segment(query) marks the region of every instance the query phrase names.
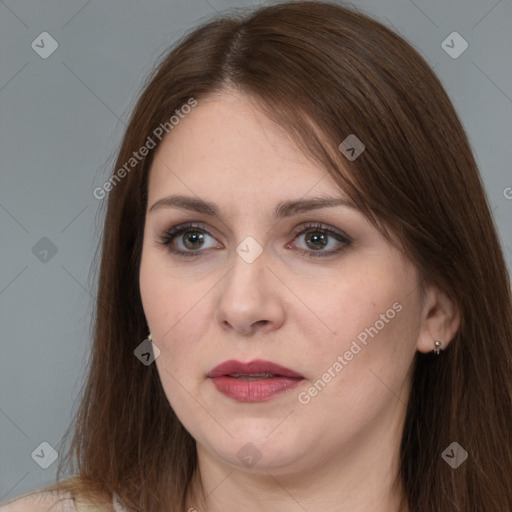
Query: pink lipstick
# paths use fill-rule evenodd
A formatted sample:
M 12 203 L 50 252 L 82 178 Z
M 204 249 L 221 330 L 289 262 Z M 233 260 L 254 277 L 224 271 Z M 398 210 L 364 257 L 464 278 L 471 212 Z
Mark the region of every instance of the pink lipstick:
M 268 400 L 295 387 L 304 377 L 296 372 L 278 364 L 263 360 L 256 360 L 246 363 L 235 360 L 230 360 L 222 363 L 211 370 L 208 375 L 218 391 L 229 397 L 242 402 L 258 402 Z

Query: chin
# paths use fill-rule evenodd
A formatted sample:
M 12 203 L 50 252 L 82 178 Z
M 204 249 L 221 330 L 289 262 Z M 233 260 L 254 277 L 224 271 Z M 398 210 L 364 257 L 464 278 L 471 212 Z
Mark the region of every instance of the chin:
M 265 433 L 254 430 L 254 421 L 251 421 L 253 429 L 241 430 L 242 434 L 233 435 L 233 437 L 223 436 L 222 443 L 215 440 L 208 440 L 206 445 L 211 447 L 209 451 L 213 452 L 214 456 L 224 461 L 235 468 L 257 473 L 264 473 L 268 471 L 285 471 L 295 466 L 304 455 L 304 444 L 299 442 L 290 435 L 280 435 L 272 439 L 273 434 L 267 435 L 272 429 L 265 429 Z M 274 423 L 272 428 L 276 428 Z

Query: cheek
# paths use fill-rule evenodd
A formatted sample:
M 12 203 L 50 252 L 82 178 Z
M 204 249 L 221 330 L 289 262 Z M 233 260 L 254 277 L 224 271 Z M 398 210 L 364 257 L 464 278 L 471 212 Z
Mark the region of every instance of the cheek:
M 402 304 L 403 308 L 379 330 L 380 325 L 374 317 L 366 326 L 361 325 L 352 330 L 353 336 L 344 336 L 333 337 L 332 342 L 323 348 L 324 353 L 319 355 L 321 348 L 310 358 L 312 369 L 307 388 L 296 394 L 296 401 L 302 413 L 311 424 L 324 422 L 326 417 L 330 418 L 337 431 L 362 432 L 378 417 L 384 414 L 392 414 L 404 407 L 408 400 L 409 384 L 408 377 L 415 351 L 413 340 L 415 328 L 409 321 L 407 311 L 408 304 Z
M 191 282 L 185 285 L 181 282 L 176 269 L 159 252 L 152 248 L 143 250 L 139 276 L 139 283 L 141 298 L 146 319 L 156 339 L 161 339 L 171 333 L 179 323 L 181 318 L 185 318 L 187 313 L 193 307 L 194 299 L 200 291 L 197 283 Z
M 323 287 L 313 295 L 310 288 L 306 296 L 308 305 L 313 314 L 307 327 L 310 337 L 315 335 L 317 342 L 311 346 L 315 353 L 327 352 L 329 347 L 339 350 L 348 349 L 351 341 L 367 328 L 374 325 L 380 315 L 390 309 L 397 300 L 398 294 L 393 286 L 379 284 L 376 278 L 366 276 L 362 279 L 354 272 L 350 277 L 344 276 L 330 281 L 328 286 Z M 321 350 L 321 346 L 325 347 L 325 351 Z M 390 316 L 395 312 L 391 311 Z
M 141 298 L 146 319 L 153 336 L 153 340 L 160 350 L 160 355 L 156 362 L 166 388 L 173 388 L 175 384 L 173 377 L 183 382 L 190 378 L 190 368 L 199 368 L 201 363 L 199 359 L 200 353 L 201 333 L 204 328 L 204 321 L 207 316 L 205 295 L 208 290 L 203 283 L 191 280 L 186 282 L 177 274 L 176 268 L 172 267 L 167 261 L 154 251 L 150 250 L 142 256 L 139 279 Z
M 304 359 L 310 361 L 315 378 L 341 382 L 346 379 L 351 387 L 366 379 L 371 369 L 388 380 L 400 380 L 407 371 L 415 352 L 420 323 L 420 312 L 417 293 L 411 293 L 415 286 L 414 273 L 406 272 L 399 268 L 391 267 L 380 273 L 367 271 L 338 281 L 337 286 L 330 286 L 327 293 L 317 294 L 312 309 L 319 312 L 317 321 L 312 321 L 302 325 L 306 341 Z

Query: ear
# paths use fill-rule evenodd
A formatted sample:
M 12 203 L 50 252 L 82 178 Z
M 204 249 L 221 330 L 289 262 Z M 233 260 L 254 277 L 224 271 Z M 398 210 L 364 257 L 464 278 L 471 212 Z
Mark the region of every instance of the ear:
M 435 349 L 434 341 L 441 341 L 440 349 L 444 350 L 455 336 L 460 326 L 460 313 L 454 302 L 449 298 L 447 294 L 435 285 L 426 285 L 425 290 L 423 304 L 421 324 L 417 344 L 417 350 L 425 354 L 431 352 Z

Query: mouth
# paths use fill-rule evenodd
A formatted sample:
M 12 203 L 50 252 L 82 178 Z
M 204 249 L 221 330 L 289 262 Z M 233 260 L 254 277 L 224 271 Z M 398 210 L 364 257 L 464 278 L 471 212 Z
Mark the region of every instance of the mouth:
M 271 378 L 276 377 L 280 377 L 280 375 L 276 375 L 268 373 L 252 374 L 244 374 L 236 373 L 234 374 L 230 374 L 226 376 L 242 380 L 258 380 Z
M 234 360 L 230 360 L 220 364 L 211 370 L 208 375 L 219 392 L 235 400 L 242 402 L 259 402 L 268 400 L 295 387 L 304 377 L 300 374 L 288 368 L 269 361 L 257 360 L 245 363 Z
M 255 360 L 245 363 L 235 360 L 229 360 L 218 365 L 209 372 L 208 377 L 213 378 L 224 376 L 228 376 L 248 380 L 261 379 L 277 377 L 284 377 L 301 379 L 305 378 L 302 375 L 290 369 L 276 363 L 270 361 L 260 360 Z

